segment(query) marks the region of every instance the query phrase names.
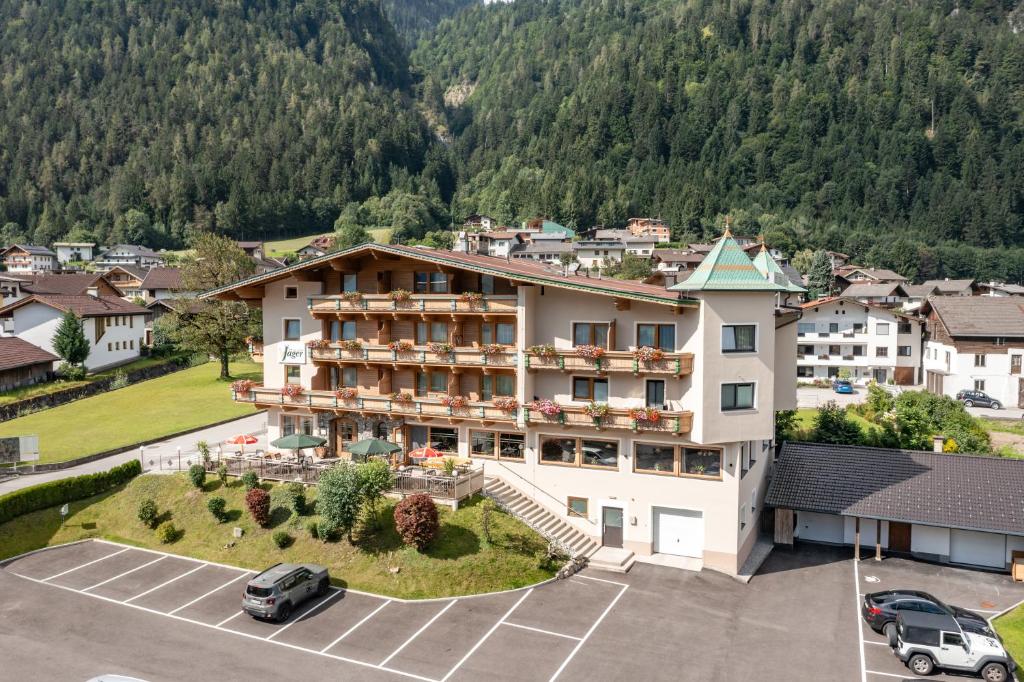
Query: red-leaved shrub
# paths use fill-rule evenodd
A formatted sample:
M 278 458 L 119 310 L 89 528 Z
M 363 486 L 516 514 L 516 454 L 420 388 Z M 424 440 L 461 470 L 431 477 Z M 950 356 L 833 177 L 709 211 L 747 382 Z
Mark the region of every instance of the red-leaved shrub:
M 246 505 L 251 515 L 256 523 L 261 526 L 265 526 L 269 522 L 270 516 L 270 494 L 261 488 L 254 488 L 246 493 L 245 499 Z
M 397 504 L 394 511 L 394 517 L 397 531 L 405 543 L 414 546 L 420 551 L 427 547 L 436 537 L 439 529 L 438 514 L 436 506 L 432 499 L 426 494 L 415 494 L 407 497 Z

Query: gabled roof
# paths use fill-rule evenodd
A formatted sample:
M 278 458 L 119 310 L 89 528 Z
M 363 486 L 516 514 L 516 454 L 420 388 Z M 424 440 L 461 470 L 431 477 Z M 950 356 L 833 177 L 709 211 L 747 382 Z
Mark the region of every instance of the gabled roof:
M 793 293 L 803 293 L 807 290 L 791 280 L 790 276 L 783 271 L 768 251 L 767 247 L 762 242 L 760 250 L 753 260 L 754 267 L 767 279 L 772 281 L 782 286 L 786 287 L 786 291 Z
M 88 289 L 99 284 L 101 280 L 105 281 L 103 275 L 94 273 L 50 273 L 36 275 L 25 281 L 21 286 L 24 291 L 31 294 L 77 295 L 86 294 Z M 107 284 L 116 290 L 112 285 Z
M 572 242 L 551 240 L 544 241 L 514 246 L 511 252 L 514 254 L 530 254 L 537 253 L 541 254 L 552 253 L 570 253 L 573 247 Z
M 904 284 L 903 288 L 909 298 L 924 298 L 939 293 L 937 288 L 926 284 L 912 285 Z
M 928 298 L 922 306 L 922 313 L 926 314 L 933 309 L 950 337 L 997 337 L 1024 338 L 1024 302 L 1016 297 L 962 296 L 941 296 Z
M 568 235 L 574 234 L 573 230 L 550 220 L 544 219 L 541 225 L 541 231 L 546 233 L 559 232 Z
M 180 269 L 172 267 L 155 267 L 149 270 L 142 282 L 141 288 L 146 289 L 165 289 L 175 291 L 184 289 Z
M 132 315 L 149 314 L 146 309 L 128 302 L 120 298 L 95 296 L 87 294 L 79 295 L 66 295 L 34 294 L 0 308 L 0 316 L 5 316 L 17 309 L 32 304 L 41 304 L 63 312 L 72 311 L 80 317 L 101 317 L 113 315 Z
M 17 337 L 11 336 L 9 337 L 0 337 L 0 371 L 8 370 L 43 363 L 51 363 L 58 360 L 57 356 Z
M 875 282 L 854 282 L 844 289 L 841 293 L 841 298 L 866 298 L 889 297 L 893 296 L 904 298 L 908 296 L 906 291 L 901 284 L 894 282 Z
M 245 249 L 253 249 L 262 247 L 265 243 L 262 241 L 235 241 L 236 245 L 240 248 Z
M 56 254 L 48 248 L 43 246 L 14 244 L 1 252 L 5 255 L 10 251 L 17 249 L 19 249 L 31 255 L 46 255 L 56 257 Z
M 163 259 L 162 255 L 144 246 L 128 244 L 116 244 L 103 252 L 102 257 L 116 251 L 120 251 L 135 256 L 151 258 L 158 258 Z
M 861 273 L 868 279 L 879 281 L 883 281 L 906 282 L 907 278 L 891 270 L 883 268 L 871 268 L 854 265 L 845 265 L 836 269 L 836 275 L 848 280 L 854 273 Z
M 833 303 L 838 301 L 843 305 L 854 305 L 859 306 L 867 310 L 872 310 L 889 314 L 895 317 L 901 318 L 912 321 L 923 322 L 921 318 L 884 305 L 865 302 L 854 299 L 849 299 L 836 296 L 808 301 L 800 304 L 800 308 L 806 310 Z
M 235 289 L 256 286 L 287 278 L 297 271 L 325 267 L 332 260 L 373 252 L 388 254 L 534 284 L 583 291 L 613 297 L 677 306 L 696 306 L 698 302 L 661 287 L 628 280 L 600 279 L 577 275 L 566 275 L 552 270 L 538 262 L 527 259 L 507 259 L 483 255 L 420 247 L 370 243 L 313 258 L 268 272 L 251 276 L 238 282 L 203 293 L 200 298 L 214 297 L 228 293 Z
M 146 269 L 132 265 L 120 264 L 115 264 L 107 272 L 108 274 L 117 270 L 119 270 L 141 281 L 144 280 L 148 273 Z
M 668 263 L 684 262 L 689 263 L 699 263 L 705 258 L 705 254 L 694 253 L 687 250 L 667 249 L 655 249 L 652 255 L 652 259 L 658 261 Z
M 162 308 L 168 311 L 175 311 L 183 313 L 194 313 L 201 309 L 202 303 L 194 298 L 164 298 L 155 300 L 146 305 L 147 310 L 153 311 L 156 308 Z
M 782 448 L 766 498 L 766 504 L 789 509 L 1019 535 L 1024 534 L 1024 460 L 869 447 L 787 442 Z
M 1009 295 L 1018 296 L 1024 295 L 1024 286 L 1015 284 L 1003 283 L 989 282 L 987 283 L 979 283 L 978 287 L 981 289 L 987 289 L 995 291 L 1001 291 Z
M 923 283 L 924 286 L 932 286 L 936 288 L 943 294 L 950 293 L 959 293 L 969 289 L 973 289 L 974 283 L 974 279 L 936 279 L 934 280 L 928 280 Z
M 733 238 L 727 228 L 725 233 L 700 264 L 686 280 L 671 286 L 669 290 L 676 291 L 791 291 L 791 284 L 786 277 L 784 282 L 776 282 L 760 271 L 745 252 Z

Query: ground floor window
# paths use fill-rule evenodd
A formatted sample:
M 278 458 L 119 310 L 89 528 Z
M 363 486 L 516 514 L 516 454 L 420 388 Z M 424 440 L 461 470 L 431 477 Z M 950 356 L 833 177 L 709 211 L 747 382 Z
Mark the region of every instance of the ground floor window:
M 555 464 L 613 469 L 618 467 L 618 455 L 619 443 L 615 441 L 570 437 L 542 436 L 538 437 L 540 442 L 540 460 L 542 464 Z
M 309 416 L 287 415 L 281 415 L 280 420 L 280 428 L 282 437 L 298 433 L 302 433 L 306 435 L 313 435 L 313 428 L 314 426 L 313 417 Z
M 409 426 L 409 442 L 411 450 L 423 447 L 430 447 L 441 452 L 452 453 L 458 453 L 458 432 L 457 428 L 419 426 Z
M 814 366 L 797 366 L 797 378 L 814 378 Z
M 681 476 L 696 476 L 722 479 L 722 451 L 717 449 L 692 447 L 657 443 L 634 443 L 634 471 L 641 473 L 650 473 Z
M 470 438 L 470 456 L 502 459 L 523 460 L 525 448 L 525 434 L 484 431 L 471 431 Z
M 588 518 L 588 498 L 576 497 L 569 496 L 567 502 L 567 506 L 569 515 L 581 518 Z
M 984 391 L 986 383 L 985 380 L 974 380 L 974 391 Z

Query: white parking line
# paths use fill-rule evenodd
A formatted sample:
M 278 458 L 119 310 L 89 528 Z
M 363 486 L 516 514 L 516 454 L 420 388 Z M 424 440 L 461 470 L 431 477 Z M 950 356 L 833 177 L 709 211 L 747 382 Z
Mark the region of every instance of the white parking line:
M 229 586 L 244 577 L 248 576 L 252 572 L 246 572 L 230 580 L 218 587 L 176 608 L 168 613 L 168 615 L 173 615 L 185 608 Z
M 854 615 L 857 621 L 857 629 L 859 640 L 859 656 L 861 673 L 860 677 L 862 682 L 866 682 L 867 678 L 865 647 L 865 642 L 860 613 L 861 595 L 859 588 L 860 583 L 858 561 L 853 559 L 855 583 L 854 587 L 855 599 L 855 604 Z
M 266 637 L 268 641 L 272 639 L 282 632 L 283 632 L 296 623 L 300 621 L 324 605 L 329 601 L 345 591 L 338 589 L 327 596 L 308 609 L 299 616 L 293 617 L 291 621 Z
M 167 585 L 198 571 L 208 566 L 204 563 L 188 571 L 169 580 L 159 584 L 149 589 L 126 600 L 125 603 L 130 602 L 147 595 Z
M 221 628 L 224 624 L 231 620 L 232 620 L 242 614 L 243 612 L 240 608 L 237 612 L 217 623 L 215 627 Z
M 41 582 L 46 582 L 83 568 L 100 562 L 117 555 L 126 552 L 131 548 L 125 548 L 123 549 L 100 558 L 80 565 L 51 576 L 42 580 Z
M 878 675 L 890 677 L 894 677 L 906 679 L 909 676 L 905 675 L 891 673 L 874 671 L 865 669 L 864 672 L 868 674 Z
M 867 640 L 863 643 L 866 645 L 874 645 L 888 647 L 890 646 L 885 642 L 867 641 Z
M 533 627 L 505 621 L 499 624 L 503 625 L 532 631 L 547 635 L 559 637 L 579 641 L 583 638 Z
M 584 575 L 577 573 L 572 577 L 578 578 L 611 584 L 622 587 L 627 587 L 628 584 L 611 580 Z
M 159 562 L 163 560 L 166 557 L 159 557 L 159 558 L 132 569 L 123 572 L 89 587 L 83 589 L 84 593 L 91 590 L 114 581 L 120 578 Z
M 502 617 L 499 621 L 492 626 L 484 635 L 456 664 L 442 679 L 441 682 L 446 682 L 450 676 L 456 672 L 470 657 L 490 636 L 499 626 L 503 624 L 506 620 L 533 591 L 531 587 Z
M 341 635 L 322 649 L 321 649 L 319 653 L 324 653 L 344 639 L 364 623 L 369 620 L 393 600 L 388 599 L 375 609 L 347 630 Z
M 399 647 L 379 664 L 382 668 L 394 657 L 399 653 L 439 618 L 459 600 L 453 599 L 433 617 L 420 628 Z
M 578 652 L 615 605 L 628 589 L 628 585 L 622 584 L 622 588 L 611 602 L 592 625 L 563 662 L 550 679 L 550 682 L 554 682 Z M 611 583 L 612 581 L 603 581 Z

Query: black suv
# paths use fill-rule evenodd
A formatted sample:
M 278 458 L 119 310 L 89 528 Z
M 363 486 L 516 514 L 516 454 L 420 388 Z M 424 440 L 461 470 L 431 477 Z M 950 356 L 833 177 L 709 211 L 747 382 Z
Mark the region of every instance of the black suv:
M 956 400 L 960 401 L 967 407 L 975 406 L 982 407 L 988 407 L 997 410 L 1001 409 L 1002 405 L 999 401 L 992 398 L 982 391 L 966 390 L 961 390 L 956 395 Z
M 862 606 L 862 614 L 869 627 L 890 637 L 894 631 L 898 614 L 903 611 L 927 613 L 953 616 L 964 631 L 977 633 L 991 637 L 995 636 L 986 619 L 981 615 L 956 606 L 946 604 L 927 592 L 912 590 L 890 590 L 866 594 Z

